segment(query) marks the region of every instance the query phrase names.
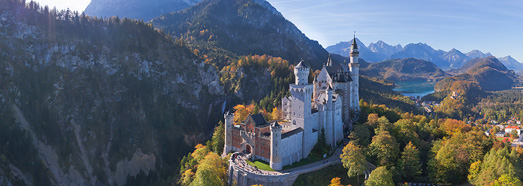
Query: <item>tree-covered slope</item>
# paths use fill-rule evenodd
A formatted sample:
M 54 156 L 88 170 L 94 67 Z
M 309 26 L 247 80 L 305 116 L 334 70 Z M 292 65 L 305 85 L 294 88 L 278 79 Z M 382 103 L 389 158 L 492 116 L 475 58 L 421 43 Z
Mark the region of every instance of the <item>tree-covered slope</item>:
M 176 38 L 184 41 L 191 47 L 195 49 L 212 63 L 222 67 L 228 65 L 232 59 L 238 56 L 249 55 L 268 55 L 282 58 L 288 60 L 292 63 L 296 63 L 303 59 L 308 64 L 317 69 L 321 67 L 323 63 L 327 61 L 328 53 L 319 43 L 308 38 L 292 23 L 284 18 L 278 11 L 267 2 L 262 0 L 205 0 L 200 3 L 185 10 L 164 15 L 151 20 L 154 26 L 162 29 Z
M 11 183 L 18 185 L 158 185 L 168 183 L 167 178 L 175 174 L 181 157 L 191 150 L 195 143 L 203 141 L 208 138 L 205 133 L 211 130 L 220 117 L 224 98 L 223 88 L 215 68 L 206 64 L 187 48 L 176 45 L 167 37 L 145 23 L 126 19 L 99 20 L 64 11 L 55 12 L 32 3 L 26 6 L 17 1 L 0 0 L 0 113 L 1 117 L 0 128 L 0 185 Z
M 464 66 L 460 69 L 452 71 L 457 76 L 447 78 L 442 81 L 437 83 L 435 87 L 436 90 L 444 90 L 450 88 L 456 81 L 469 82 L 476 82 L 480 86 L 482 90 L 489 91 L 493 91 L 510 89 L 514 84 L 517 80 L 517 78 L 514 72 L 507 69 L 499 60 L 494 57 L 490 56 L 485 58 L 477 58 L 470 61 L 463 65 Z
M 421 80 L 425 81 L 429 80 L 436 81 L 445 78 L 446 73 L 432 63 L 427 61 L 422 60 L 413 58 L 407 58 L 405 59 L 397 59 L 387 60 L 382 62 L 376 63 L 372 63 L 368 66 L 361 69 L 361 74 L 368 76 L 377 77 L 393 81 L 417 81 Z

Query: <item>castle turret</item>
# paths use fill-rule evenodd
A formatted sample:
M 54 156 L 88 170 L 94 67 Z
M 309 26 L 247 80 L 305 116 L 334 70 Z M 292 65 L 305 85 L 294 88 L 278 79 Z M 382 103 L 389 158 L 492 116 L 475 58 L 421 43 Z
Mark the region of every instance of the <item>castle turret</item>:
M 296 80 L 295 84 L 290 84 L 290 93 L 292 96 L 290 105 L 292 105 L 291 109 L 289 113 L 291 116 L 291 123 L 297 127 L 300 127 L 304 129 L 304 136 L 311 136 L 313 132 L 313 128 L 311 120 L 312 106 L 311 100 L 313 92 L 313 85 L 308 83 L 309 69 L 302 60 L 294 69 L 295 76 Z M 309 154 L 314 145 L 303 141 L 302 146 L 304 147 L 302 153 L 305 157 Z
M 234 114 L 229 112 L 227 112 L 224 114 L 225 124 L 225 143 L 223 153 L 226 154 L 233 150 L 232 147 L 233 147 L 232 140 L 232 130 L 234 126 L 233 121 L 234 123 Z
M 313 82 L 313 100 L 316 100 L 318 96 L 318 88 L 319 90 L 318 86 L 319 86 L 317 79 L 317 76 L 315 76 Z
M 331 57 L 330 52 L 328 56 L 327 65 L 325 66 L 333 66 Z
M 271 146 L 270 147 L 271 152 L 270 157 L 270 167 L 275 170 L 281 170 L 282 168 L 282 160 L 281 156 L 282 156 L 280 148 L 281 146 L 280 141 L 281 143 L 281 137 L 282 127 L 276 122 L 274 122 L 270 127 L 271 132 L 270 139 Z
M 325 134 L 327 144 L 331 145 L 332 146 L 334 145 L 333 141 L 334 135 L 334 124 L 333 126 L 334 121 L 334 117 L 333 100 L 333 90 L 329 85 L 326 91 L 327 95 L 325 114 L 326 119 L 326 123 Z
M 359 105 L 359 63 L 358 61 L 359 53 L 355 36 L 354 37 L 351 48 L 350 55 L 350 61 L 349 65 L 351 78 L 352 80 L 350 90 L 351 90 L 350 95 L 350 100 L 351 110 L 355 111 L 359 111 L 360 110 Z
M 304 60 L 300 61 L 298 65 L 294 67 L 295 81 L 295 85 L 307 85 L 308 83 L 308 78 L 310 71 L 309 73 L 309 68 L 306 64 L 305 66 Z

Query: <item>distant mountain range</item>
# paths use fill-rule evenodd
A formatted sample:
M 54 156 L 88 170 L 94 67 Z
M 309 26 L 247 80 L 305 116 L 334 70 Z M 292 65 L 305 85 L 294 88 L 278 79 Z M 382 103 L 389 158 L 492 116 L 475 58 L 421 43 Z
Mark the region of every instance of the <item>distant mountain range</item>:
M 409 44 L 404 47 L 400 45 L 393 46 L 381 41 L 369 44 L 368 47 L 357 39 L 360 49 L 360 57 L 369 62 L 377 62 L 389 59 L 394 59 L 417 58 L 432 62 L 439 67 L 446 70 L 453 69 L 459 69 L 466 63 L 471 60 L 477 58 L 483 58 L 493 55 L 489 53 L 484 53 L 478 50 L 473 50 L 467 53 L 463 53 L 456 49 L 452 49 L 449 51 L 437 50 L 424 43 Z M 345 42 L 341 42 L 326 48 L 329 52 L 345 56 L 349 56 L 351 41 Z M 511 70 L 519 71 L 523 69 L 523 63 L 519 62 L 510 56 L 497 58 L 498 60 Z
M 523 63 L 520 62 L 516 60 L 509 55 L 509 56 L 498 58 L 497 59 L 501 62 L 508 68 L 512 70 L 519 71 L 523 70 Z

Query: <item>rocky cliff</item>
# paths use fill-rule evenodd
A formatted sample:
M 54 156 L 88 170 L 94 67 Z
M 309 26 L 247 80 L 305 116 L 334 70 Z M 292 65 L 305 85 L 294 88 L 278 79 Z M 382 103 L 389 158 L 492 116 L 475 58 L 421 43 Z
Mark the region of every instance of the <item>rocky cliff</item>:
M 0 128 L 0 185 L 160 185 L 178 170 L 178 162 L 195 144 L 209 138 L 205 135 L 219 119 L 225 96 L 215 67 L 205 64 L 187 48 L 175 44 L 150 26 L 142 22 L 127 20 L 103 20 L 80 16 L 67 15 L 33 6 L 24 7 L 20 2 L 0 1 Z

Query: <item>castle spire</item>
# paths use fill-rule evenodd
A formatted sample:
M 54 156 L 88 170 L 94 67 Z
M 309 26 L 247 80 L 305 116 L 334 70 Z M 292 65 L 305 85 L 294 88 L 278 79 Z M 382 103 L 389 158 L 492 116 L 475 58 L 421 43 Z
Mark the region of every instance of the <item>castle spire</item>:
M 332 61 L 330 52 L 328 56 L 327 66 L 332 66 Z
M 356 57 L 356 59 L 359 55 L 359 53 L 356 40 L 355 34 L 354 32 L 354 37 L 352 43 L 350 54 L 351 57 Z M 351 62 L 353 62 L 352 59 Z
M 354 31 L 354 36 L 351 48 L 351 50 L 356 49 L 358 49 L 355 35 L 356 31 Z

